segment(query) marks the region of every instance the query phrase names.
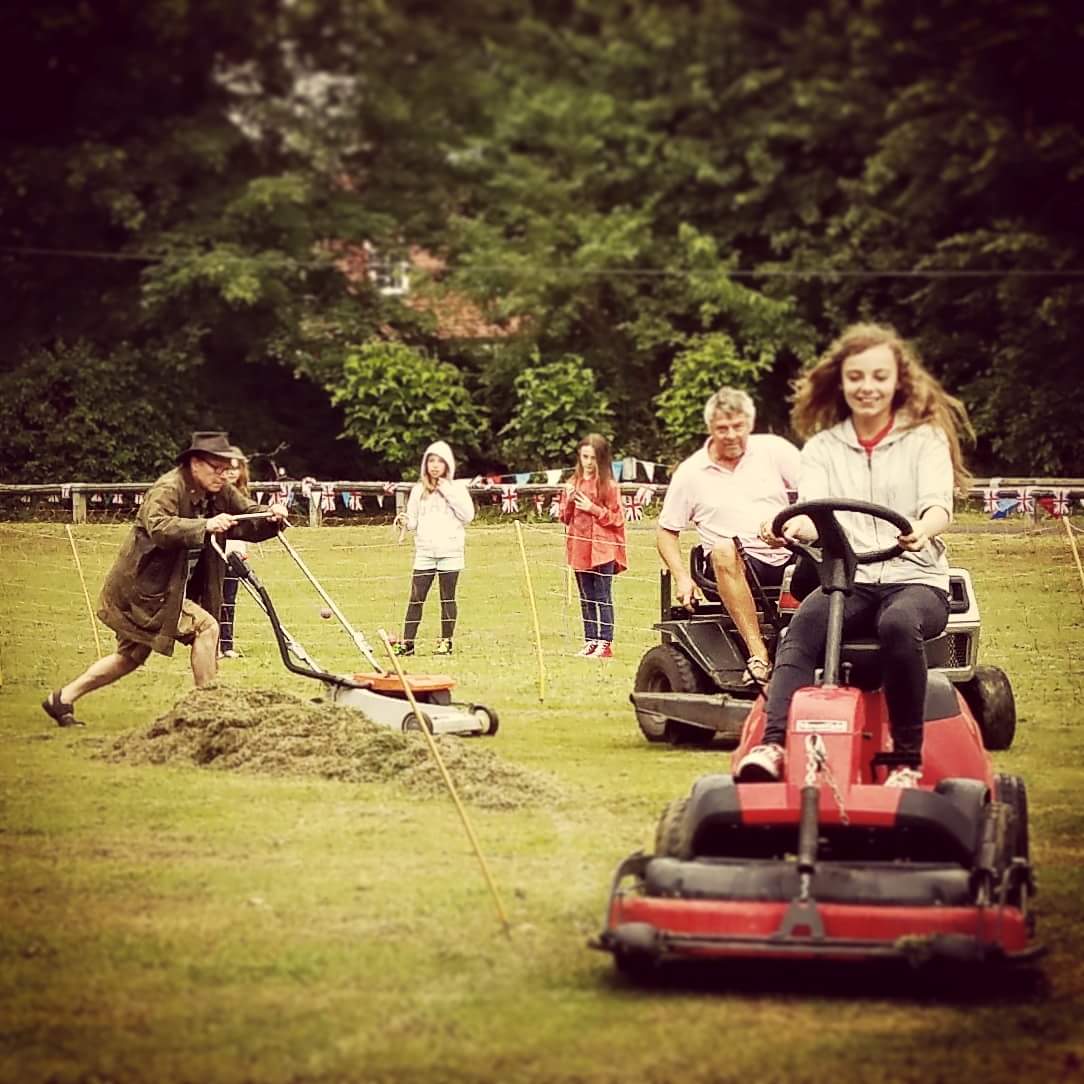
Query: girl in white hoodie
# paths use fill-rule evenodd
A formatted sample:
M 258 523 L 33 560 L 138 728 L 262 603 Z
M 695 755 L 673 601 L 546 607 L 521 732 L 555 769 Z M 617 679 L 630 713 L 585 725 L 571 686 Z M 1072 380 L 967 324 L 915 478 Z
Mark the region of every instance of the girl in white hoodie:
M 952 518 L 954 488 L 965 489 L 970 482 L 960 449 L 960 434 L 972 434 L 965 409 L 922 365 L 916 353 L 890 328 L 869 323 L 848 327 L 797 385 L 791 421 L 798 434 L 810 437 L 802 451 L 798 490 L 799 501 L 845 496 L 892 508 L 912 524 L 905 534 L 868 516 L 844 512 L 837 517 L 856 552 L 879 550 L 897 542 L 904 553 L 897 559 L 857 566 L 855 587 L 844 603 L 844 632 L 877 635 L 884 661 L 884 686 L 895 754 L 900 760 L 884 781 L 889 787 L 912 788 L 920 781 L 927 673 L 924 643 L 944 631 L 949 611 L 949 566 L 941 534 Z M 829 596 L 816 590 L 803 601 L 779 650 L 767 693 L 765 738 L 743 758 L 737 775 L 741 781 L 777 780 L 782 775 L 785 735 L 791 698 L 797 689 L 810 684 L 824 654 Z M 799 516 L 784 526 L 785 535 L 810 541 L 812 524 Z M 760 537 L 770 545 L 785 545 L 765 522 Z
M 458 577 L 464 566 L 465 526 L 473 519 L 475 511 L 472 499 L 465 483 L 455 481 L 455 459 L 447 442 L 437 441 L 428 446 L 422 458 L 420 480 L 411 488 L 405 514 L 405 527 L 415 535 L 415 554 L 409 599 L 402 638 L 394 648 L 399 655 L 413 655 L 424 603 L 434 578 L 438 578 L 441 603 L 441 636 L 435 654 L 451 655 L 458 613 L 456 595 Z

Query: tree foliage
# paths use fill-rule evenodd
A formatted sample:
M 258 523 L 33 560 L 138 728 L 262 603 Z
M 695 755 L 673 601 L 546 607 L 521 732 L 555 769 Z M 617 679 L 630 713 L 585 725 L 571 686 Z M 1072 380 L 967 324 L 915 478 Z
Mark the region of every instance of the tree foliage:
M 1084 153 L 1074 80 L 1084 61 L 1084 26 L 1067 4 L 1005 0 L 794 0 L 768 8 L 751 0 L 464 0 L 454 5 L 335 0 L 77 5 L 45 0 L 0 14 L 8 109 L 0 129 L 0 261 L 8 287 L 0 304 L 0 372 L 79 342 L 95 357 L 179 358 L 198 384 L 239 366 L 284 377 L 249 383 L 256 430 L 289 415 L 291 381 L 327 391 L 319 424 L 297 427 L 295 450 L 326 462 L 319 436 L 349 383 L 343 361 L 358 344 L 389 338 L 457 368 L 492 421 L 477 447 L 493 463 L 526 455 L 516 382 L 523 369 L 579 357 L 611 407 L 615 440 L 646 457 L 688 437 L 694 395 L 681 388 L 726 355 L 755 395 L 765 425 L 785 427 L 789 379 L 848 321 L 872 318 L 894 323 L 971 409 L 979 434 L 975 470 L 1084 474 L 1084 385 L 1064 381 L 1084 329 Z M 426 295 L 460 311 L 469 297 L 482 315 L 513 330 L 480 343 L 454 338 L 433 314 L 377 291 L 361 266 L 342 272 L 364 241 L 392 260 L 420 247 L 440 259 Z M 343 461 L 393 465 L 380 448 L 357 443 Z
M 348 353 L 343 363 L 342 378 L 331 395 L 334 403 L 342 407 L 345 419 L 343 435 L 350 437 L 364 450 L 379 456 L 386 463 L 406 473 L 419 466 L 422 449 L 435 439 L 444 439 L 458 451 L 477 452 L 486 423 L 486 413 L 476 405 L 457 367 L 401 343 L 375 341 L 363 345 Z
M 5 423 L 0 429 L 0 476 L 4 481 L 27 483 L 62 480 L 127 481 L 144 479 L 149 465 L 156 472 L 165 470 L 182 447 L 182 436 L 198 427 L 197 400 L 187 394 L 187 375 L 182 358 L 158 356 L 156 366 L 148 367 L 146 357 L 126 344 L 119 344 L 112 354 L 101 355 L 86 341 L 39 351 L 11 370 L 0 374 L 0 395 Z
M 589 432 L 600 432 L 609 438 L 611 434 L 612 413 L 608 397 L 597 386 L 595 373 L 577 356 L 568 356 L 542 365 L 535 354 L 534 365 L 522 371 L 515 379 L 516 402 L 513 415 L 500 432 L 502 450 L 506 461 L 521 470 L 562 462 L 574 457 L 576 447 L 580 439 Z

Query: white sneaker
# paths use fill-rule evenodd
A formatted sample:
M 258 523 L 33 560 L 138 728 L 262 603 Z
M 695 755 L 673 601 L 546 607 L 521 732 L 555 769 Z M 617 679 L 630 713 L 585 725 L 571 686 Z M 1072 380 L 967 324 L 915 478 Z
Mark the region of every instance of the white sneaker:
M 782 746 L 772 743 L 755 746 L 744 756 L 739 764 L 736 778 L 738 782 L 773 782 L 781 779 L 784 761 L 784 750 Z
M 905 766 L 898 766 L 891 771 L 885 781 L 884 786 L 900 789 L 913 789 L 917 787 L 922 775 L 922 769 Z
M 585 641 L 584 645 L 579 651 L 575 653 L 576 657 L 592 657 L 599 645 L 599 641 L 595 640 Z

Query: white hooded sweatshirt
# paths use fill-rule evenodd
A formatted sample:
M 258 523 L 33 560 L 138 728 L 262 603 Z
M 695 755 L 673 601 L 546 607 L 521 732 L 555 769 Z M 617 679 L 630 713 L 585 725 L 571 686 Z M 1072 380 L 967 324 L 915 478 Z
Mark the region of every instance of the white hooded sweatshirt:
M 424 477 L 426 460 L 430 454 L 439 456 L 448 466 L 447 474 L 438 484 L 438 489 L 430 493 L 421 482 L 415 483 L 409 494 L 406 511 L 406 528 L 415 533 L 415 557 L 429 559 L 457 559 L 461 569 L 465 543 L 465 526 L 474 518 L 475 508 L 466 483 L 455 481 L 455 459 L 447 442 L 437 440 L 424 451 L 421 462 L 421 470 Z

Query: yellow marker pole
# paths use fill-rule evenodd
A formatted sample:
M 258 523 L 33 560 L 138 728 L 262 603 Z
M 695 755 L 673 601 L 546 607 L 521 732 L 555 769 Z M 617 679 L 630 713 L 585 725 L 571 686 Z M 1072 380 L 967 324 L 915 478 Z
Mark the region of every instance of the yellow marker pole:
M 509 920 L 498 891 L 476 836 L 432 735 L 425 724 L 412 690 L 385 630 L 380 628 L 378 634 L 383 643 L 396 674 L 400 681 L 415 717 L 419 722 L 421 731 L 453 801 L 480 866 L 487 885 L 493 897 L 499 918 L 506 935 L 511 933 Z
M 1073 529 L 1068 516 L 1064 516 L 1063 522 L 1081 582 L 1082 588 L 1084 590 L 1084 569 L 1073 532 Z
M 528 559 L 523 538 L 521 523 L 516 519 L 515 526 L 524 569 L 529 601 L 532 614 L 539 668 L 539 701 L 544 703 L 545 695 L 545 668 L 541 637 L 540 626 Z
M 76 546 L 70 525 L 65 526 L 71 547 L 75 564 L 82 589 L 95 641 L 98 659 L 102 659 L 102 650 L 97 625 Z

